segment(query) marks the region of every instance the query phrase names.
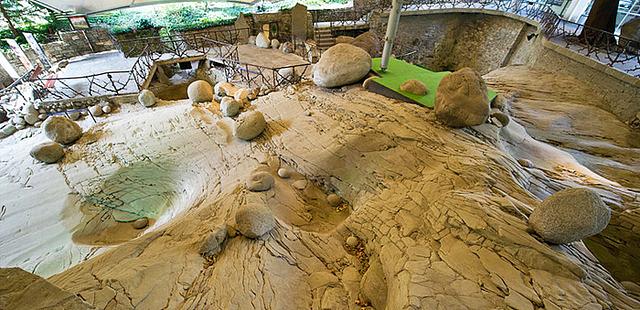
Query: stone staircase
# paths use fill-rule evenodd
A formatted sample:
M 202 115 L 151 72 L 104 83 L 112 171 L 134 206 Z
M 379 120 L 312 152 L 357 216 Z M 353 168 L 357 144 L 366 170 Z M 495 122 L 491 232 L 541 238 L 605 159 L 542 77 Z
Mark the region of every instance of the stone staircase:
M 323 51 L 335 45 L 335 38 L 332 33 L 331 28 L 315 28 L 314 33 L 315 39 L 317 46 L 317 48 L 321 51 Z

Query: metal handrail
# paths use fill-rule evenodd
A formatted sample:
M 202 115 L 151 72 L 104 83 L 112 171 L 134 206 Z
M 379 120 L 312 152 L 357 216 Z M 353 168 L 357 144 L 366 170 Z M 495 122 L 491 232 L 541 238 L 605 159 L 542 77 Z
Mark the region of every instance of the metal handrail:
M 510 13 L 539 22 L 541 31 L 547 39 L 552 40 L 575 52 L 591 58 L 601 63 L 619 70 L 632 76 L 640 77 L 640 41 L 624 37 L 598 29 L 588 27 L 565 20 L 556 14 L 548 4 L 522 0 L 404 0 L 403 5 L 403 11 L 412 11 L 446 9 L 471 9 L 492 10 Z M 342 26 L 349 26 L 357 24 L 367 12 L 382 11 L 389 9 L 389 4 L 381 0 L 372 5 L 354 10 L 350 13 L 346 11 L 337 11 L 333 12 L 326 10 L 312 11 L 314 25 L 320 22 L 329 22 L 331 27 Z M 589 35 L 585 36 L 582 31 L 584 28 Z M 354 20 L 352 16 L 360 16 Z

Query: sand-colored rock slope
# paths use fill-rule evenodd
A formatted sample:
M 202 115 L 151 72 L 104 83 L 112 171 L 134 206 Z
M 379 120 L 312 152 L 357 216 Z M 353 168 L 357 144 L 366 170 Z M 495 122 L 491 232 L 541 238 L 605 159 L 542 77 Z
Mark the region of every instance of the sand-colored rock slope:
M 637 192 L 581 166 L 569 153 L 531 138 L 515 120 L 503 129 L 491 124 L 453 130 L 437 123 L 431 110 L 372 94 L 357 87 L 331 91 L 304 85 L 296 92 L 276 92 L 255 101 L 253 107 L 266 115 L 267 131 L 249 143 L 232 137 L 232 119 L 222 117 L 219 112 L 181 102 L 147 109 L 133 109 L 93 128 L 73 146 L 55 172 L 72 193 L 95 204 L 69 203 L 56 214 L 66 214 L 68 238 L 64 250 L 23 237 L 33 246 L 17 245 L 24 258 L 31 253 L 57 253 L 66 260 L 49 281 L 100 309 L 358 309 L 366 306 L 378 309 L 491 309 L 512 307 L 518 309 L 636 309 L 640 307 L 633 284 L 620 285 L 581 242 L 558 246 L 547 245 L 527 229 L 526 218 L 545 196 L 568 186 L 589 186 L 601 192 L 614 210 L 612 222 L 618 231 L 629 232 L 639 229 Z M 262 239 L 252 240 L 237 234 L 232 228 L 218 256 L 205 260 L 198 252 L 209 233 L 234 224 L 235 209 L 246 203 L 266 204 L 276 216 L 277 227 Z M 273 189 L 263 192 L 248 192 L 244 187 L 245 179 L 256 169 L 271 172 L 276 180 Z M 152 218 L 152 224 L 142 236 L 121 222 L 143 215 Z M 70 248 L 91 251 L 88 260 L 65 257 Z M 324 198 L 329 193 L 337 193 L 345 202 L 335 209 Z M 297 171 L 290 179 L 278 178 L 276 171 L 283 166 Z M 534 162 L 534 168 L 522 168 L 516 161 L 524 157 Z M 9 210 L 3 221 L 18 217 L 18 211 Z M 97 249 L 76 244 L 114 245 Z M 618 238 L 605 230 L 603 240 Z M 546 94 L 551 102 L 557 94 L 551 91 Z M 18 171 L 27 165 L 16 161 Z M 42 209 L 36 202 L 29 210 Z M 44 192 L 47 184 L 37 184 Z

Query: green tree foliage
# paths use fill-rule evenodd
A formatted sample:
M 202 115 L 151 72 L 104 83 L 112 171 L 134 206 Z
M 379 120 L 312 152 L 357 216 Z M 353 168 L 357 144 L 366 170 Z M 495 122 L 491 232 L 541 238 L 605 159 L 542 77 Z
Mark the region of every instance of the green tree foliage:
M 6 39 L 11 38 L 15 39 L 22 44 L 27 44 L 20 32 L 26 32 L 34 33 L 38 42 L 47 42 L 52 34 L 57 30 L 67 26 L 67 23 L 55 19 L 51 12 L 46 9 L 35 6 L 25 0 L 1 0 L 0 2 L 9 19 L 16 29 L 19 35 L 15 36 L 6 20 L 2 20 L 0 24 L 0 39 Z M 0 40 L 0 47 L 7 48 L 6 42 Z

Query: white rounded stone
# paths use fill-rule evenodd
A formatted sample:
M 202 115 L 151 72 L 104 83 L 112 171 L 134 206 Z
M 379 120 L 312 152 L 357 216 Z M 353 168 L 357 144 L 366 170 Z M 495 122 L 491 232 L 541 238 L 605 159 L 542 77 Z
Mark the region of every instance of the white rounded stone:
M 213 100 L 213 89 L 211 85 L 207 82 L 203 80 L 198 80 L 193 82 L 188 86 L 187 91 L 188 98 L 193 102 L 209 102 Z
M 98 105 L 94 105 L 89 108 L 89 112 L 90 111 L 92 115 L 97 116 L 101 116 L 103 113 L 102 108 Z
M 271 46 L 273 49 L 277 49 L 280 47 L 280 43 L 279 40 L 278 40 L 274 38 L 274 39 L 271 40 Z
M 230 97 L 223 97 L 220 104 L 220 110 L 223 115 L 228 117 L 232 117 L 237 116 L 239 112 L 242 105 L 237 101 L 234 99 Z
M 151 107 L 155 105 L 156 103 L 156 99 L 155 94 L 151 91 L 147 89 L 144 89 L 139 93 L 138 98 L 139 103 L 146 107 Z
M 258 111 L 250 111 L 241 114 L 238 118 L 235 123 L 234 131 L 234 135 L 238 138 L 246 141 L 251 140 L 261 134 L 265 130 L 266 126 L 266 121 L 262 113 Z
M 290 178 L 293 174 L 294 173 L 292 169 L 288 168 L 279 168 L 277 172 L 278 176 L 282 178 Z
M 256 46 L 260 48 L 269 48 L 271 43 L 265 36 L 263 32 L 260 32 L 256 37 Z
M 369 72 L 371 68 L 371 56 L 361 48 L 348 44 L 341 43 L 333 46 L 323 53 L 318 62 L 314 67 L 313 72 L 313 80 L 316 85 L 329 88 L 342 86 L 355 83 L 363 79 Z

